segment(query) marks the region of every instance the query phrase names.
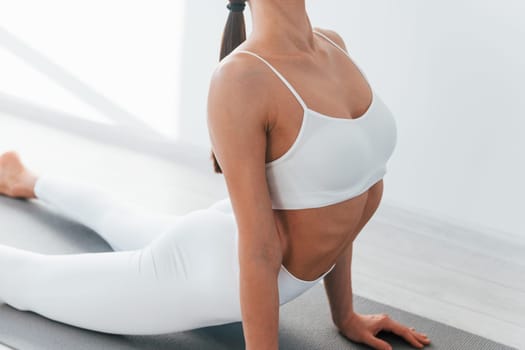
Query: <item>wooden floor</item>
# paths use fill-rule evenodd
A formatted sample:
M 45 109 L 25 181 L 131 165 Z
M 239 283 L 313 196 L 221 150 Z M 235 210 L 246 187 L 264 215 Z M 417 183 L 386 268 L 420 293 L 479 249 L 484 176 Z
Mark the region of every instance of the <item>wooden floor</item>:
M 374 216 L 355 241 L 352 271 L 354 293 L 521 349 L 525 348 L 525 238 L 504 233 L 461 227 L 451 222 L 426 214 L 396 207 L 383 202 Z M 6 115 L 0 114 L 0 153 L 10 149 L 18 150 L 26 164 L 39 173 L 49 172 L 74 177 L 83 181 L 95 182 L 106 187 L 126 200 L 142 205 L 148 210 L 182 214 L 208 205 L 227 194 L 222 177 L 211 173 L 205 174 L 179 165 L 175 162 L 129 151 L 113 146 L 108 146 Z

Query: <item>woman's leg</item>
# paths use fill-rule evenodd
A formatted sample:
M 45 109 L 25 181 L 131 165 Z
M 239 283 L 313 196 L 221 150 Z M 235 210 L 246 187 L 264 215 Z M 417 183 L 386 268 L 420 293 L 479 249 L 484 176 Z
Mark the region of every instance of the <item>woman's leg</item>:
M 74 219 L 96 231 L 111 245 L 114 250 L 125 250 L 143 247 L 164 231 L 177 220 L 178 215 L 148 212 L 143 208 L 133 205 L 113 196 L 101 187 L 62 177 L 46 174 L 39 176 L 24 165 L 16 151 L 9 151 L 0 155 L 0 194 L 20 198 L 38 198 L 54 206 L 65 215 Z
M 181 215 L 147 212 L 145 209 L 119 199 L 101 187 L 91 184 L 84 183 L 67 178 L 45 174 L 38 177 L 34 187 L 35 197 L 52 205 L 65 215 L 94 230 L 109 243 L 113 250 L 129 250 L 144 247 L 176 222 Z
M 101 187 L 67 178 L 46 174 L 38 176 L 22 164 L 20 157 L 16 151 L 10 151 L 0 155 L 0 194 L 26 198 L 38 198 L 55 207 L 63 214 L 79 222 L 95 231 L 110 244 L 113 250 L 126 250 L 142 248 L 176 222 L 180 215 L 148 212 L 143 208 L 117 198 Z M 228 213 L 233 213 L 228 197 L 214 203 L 209 207 Z
M 174 332 L 232 322 L 241 321 L 239 297 L 236 223 L 233 216 L 213 209 L 205 209 L 191 212 L 182 216 L 166 231 L 140 249 L 123 251 L 57 255 L 45 255 L 0 244 L 0 299 L 18 309 L 32 311 L 54 320 L 87 329 L 109 333 L 146 335 Z M 88 208 L 82 207 L 82 218 L 91 220 L 94 213 Z

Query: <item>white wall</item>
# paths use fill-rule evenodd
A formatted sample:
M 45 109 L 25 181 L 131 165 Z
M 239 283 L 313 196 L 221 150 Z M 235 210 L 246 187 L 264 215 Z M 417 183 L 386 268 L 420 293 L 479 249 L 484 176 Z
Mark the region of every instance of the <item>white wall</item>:
M 424 2 L 414 0 L 384 1 L 346 1 L 325 0 L 307 2 L 309 14 L 313 25 L 333 29 L 342 35 L 352 56 L 366 72 L 372 85 L 395 114 L 398 124 L 398 144 L 389 164 L 385 182 L 384 202 L 445 217 L 460 223 L 518 234 L 525 236 L 525 223 L 521 218 L 525 188 L 521 180 L 525 177 L 524 155 L 525 105 L 523 82 L 525 78 L 525 3 L 515 0 L 442 1 Z M 207 148 L 209 144 L 206 122 L 206 98 L 210 75 L 218 60 L 220 38 L 227 14 L 224 2 L 208 2 L 205 7 L 200 2 L 187 1 L 187 9 L 182 72 L 181 137 Z M 250 13 L 245 11 L 249 29 Z
M 196 1 L 186 0 L 186 9 L 184 35 L 182 42 L 183 52 L 181 62 L 181 88 L 179 130 L 179 137 L 186 141 L 209 149 L 210 145 L 206 122 L 206 107 L 209 82 L 212 72 L 219 60 L 220 41 L 228 13 L 226 7 L 226 1 L 211 1 L 204 3 Z M 249 20 L 249 13 L 245 10 L 245 18 Z
M 122 119 L 127 116 L 131 116 L 160 133 L 174 138 L 177 133 L 177 120 L 179 91 L 180 45 L 183 27 L 184 1 L 163 0 L 154 2 L 117 0 L 109 1 L 102 0 L 84 1 L 52 0 L 43 1 L 25 0 L 10 1 L 0 0 L 0 101 L 5 94 L 93 121 L 111 123 L 111 119 Z M 0 110 L 5 110 L 5 106 L 0 105 Z

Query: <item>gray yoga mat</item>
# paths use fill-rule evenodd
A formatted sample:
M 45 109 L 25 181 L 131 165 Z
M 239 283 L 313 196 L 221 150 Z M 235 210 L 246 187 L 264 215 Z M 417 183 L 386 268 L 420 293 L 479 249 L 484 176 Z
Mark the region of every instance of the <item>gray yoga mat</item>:
M 244 349 L 243 330 L 240 322 L 170 334 L 151 336 L 135 336 L 113 335 L 90 331 L 53 321 L 35 313 L 19 311 L 3 303 L 0 307 L 0 343 L 20 350 L 47 349 L 73 349 L 77 350 L 90 349 L 193 349 L 226 350 Z M 8 198 L 0 195 L 0 243 L 43 253 L 52 254 L 110 251 L 110 247 L 93 231 L 59 214 L 52 208 L 40 202 Z M 282 306 L 280 310 L 280 350 L 310 350 L 325 349 L 366 350 L 370 347 L 354 343 L 343 337 L 331 322 L 329 305 L 322 284 L 318 284 L 295 300 Z M 354 294 L 354 308 L 359 313 L 387 313 L 402 323 L 414 326 L 418 330 L 427 334 L 433 343 L 424 349 L 490 350 L 515 349 L 458 329 Z M 382 332 L 377 335 L 391 344 L 394 349 L 416 349 L 397 336 L 388 332 Z

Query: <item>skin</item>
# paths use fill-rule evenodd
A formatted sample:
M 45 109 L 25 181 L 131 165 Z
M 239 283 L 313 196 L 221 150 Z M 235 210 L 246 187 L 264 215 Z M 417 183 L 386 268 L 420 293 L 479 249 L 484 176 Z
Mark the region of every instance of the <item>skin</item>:
M 19 154 L 15 150 L 11 150 L 0 155 L 0 194 L 15 198 L 36 198 L 34 191 L 34 187 L 38 176 L 33 171 L 29 169 L 21 162 Z
M 383 180 L 379 181 L 363 194 L 348 200 L 324 207 L 295 210 L 272 210 L 264 164 L 278 158 L 288 150 L 297 136 L 303 112 L 302 107 L 277 77 L 258 59 L 246 54 L 230 54 L 221 61 L 212 76 L 208 98 L 208 127 L 215 155 L 223 171 L 239 230 L 239 249 L 242 316 L 247 349 L 278 349 L 278 300 L 277 277 L 281 263 L 294 275 L 305 280 L 314 280 L 336 263 L 336 267 L 324 279 L 333 319 L 341 334 L 354 341 L 365 343 L 376 349 L 391 349 L 390 345 L 374 336 L 381 330 L 391 331 L 401 336 L 418 349 L 430 343 L 426 336 L 393 320 L 387 314 L 361 315 L 354 312 L 352 304 L 351 271 L 352 243 L 377 209 L 383 193 Z M 248 2 L 252 16 L 252 34 L 235 50 L 249 50 L 259 54 L 279 70 L 295 88 L 309 107 L 326 115 L 344 118 L 355 118 L 361 116 L 371 103 L 371 89 L 353 62 L 325 40 L 312 33 L 312 29 L 303 0 L 252 0 Z M 343 40 L 335 31 L 314 28 L 329 37 L 346 50 Z
M 395 321 L 385 314 L 362 315 L 354 312 L 352 302 L 351 267 L 353 242 L 379 206 L 383 191 L 383 180 L 379 181 L 363 194 L 348 200 L 329 206 L 297 210 L 272 210 L 264 164 L 279 157 L 287 151 L 297 136 L 303 112 L 302 108 L 283 84 L 262 62 L 248 55 L 239 54 L 226 57 L 213 73 L 208 96 L 208 127 L 213 149 L 223 171 L 239 230 L 240 291 L 243 326 L 247 350 L 278 349 L 278 300 L 277 277 L 282 263 L 293 275 L 305 280 L 314 280 L 336 263 L 336 267 L 323 279 L 334 323 L 342 335 L 353 341 L 367 344 L 375 349 L 391 349 L 390 345 L 374 336 L 381 330 L 394 332 L 419 349 L 430 342 L 425 335 Z M 258 53 L 278 69 L 293 85 L 309 107 L 326 115 L 343 118 L 357 118 L 365 112 L 371 101 L 370 87 L 355 65 L 335 47 L 313 33 L 303 0 L 250 0 L 249 4 L 253 27 L 251 35 L 238 49 L 246 49 Z M 21 198 L 35 198 L 34 185 L 38 176 L 22 164 L 16 151 L 9 151 L 0 156 L 0 194 Z M 340 36 L 334 31 L 315 28 L 329 37 L 346 50 L 345 44 Z M 230 103 L 234 95 L 236 103 Z

